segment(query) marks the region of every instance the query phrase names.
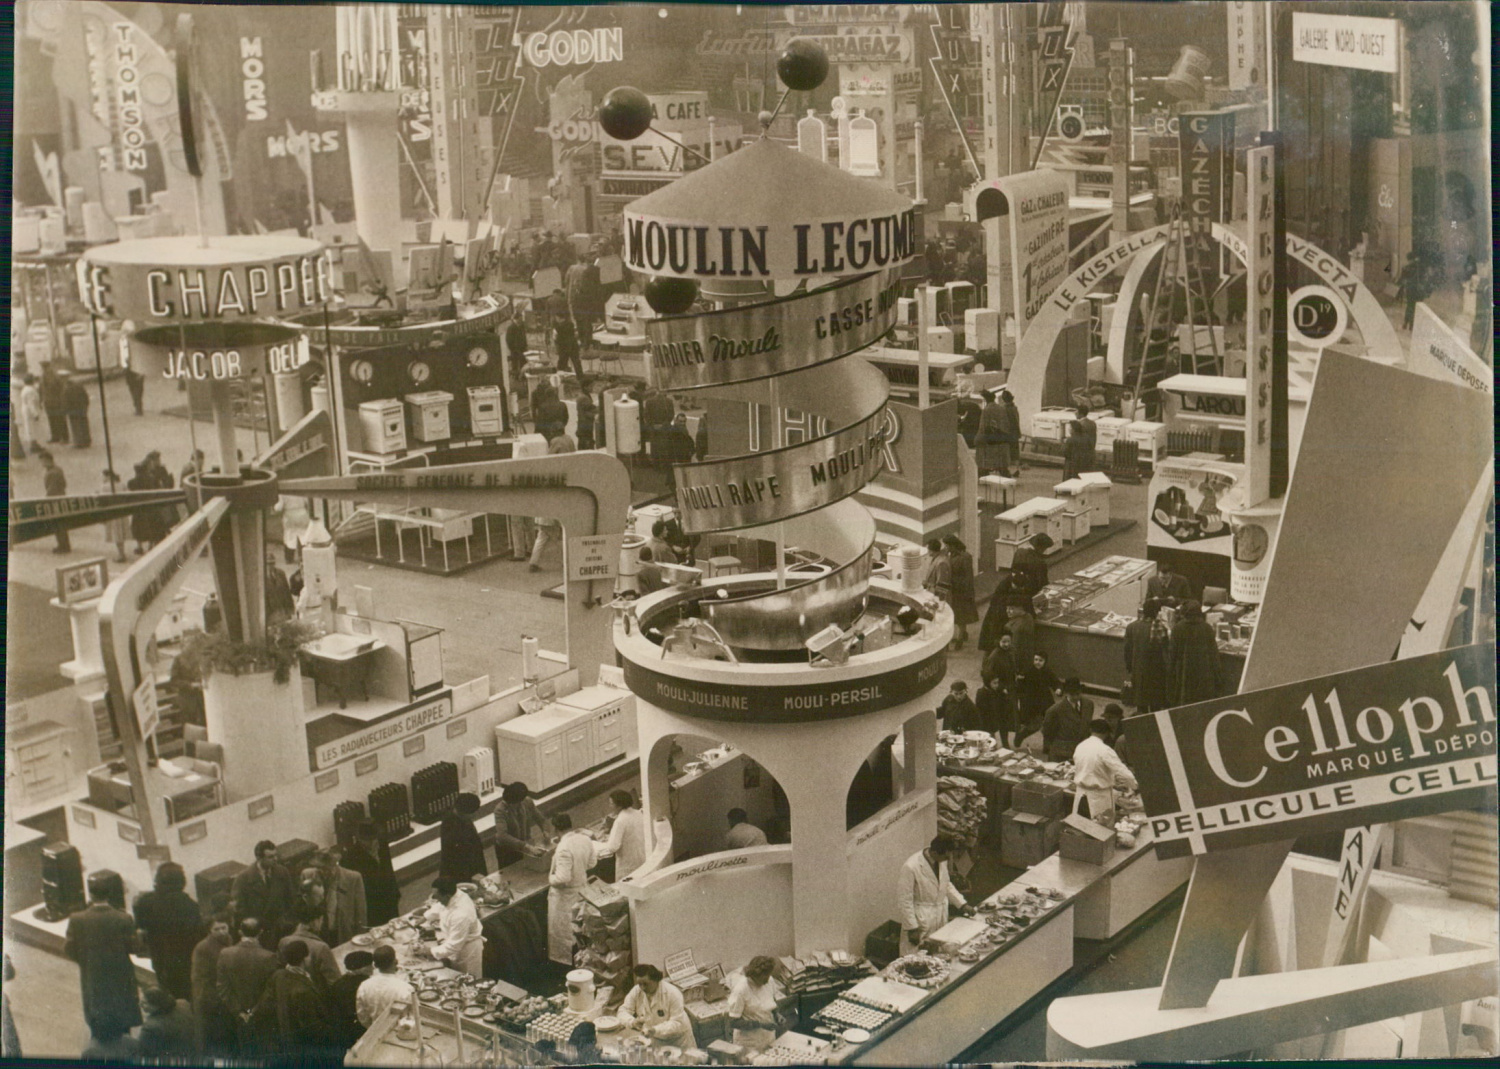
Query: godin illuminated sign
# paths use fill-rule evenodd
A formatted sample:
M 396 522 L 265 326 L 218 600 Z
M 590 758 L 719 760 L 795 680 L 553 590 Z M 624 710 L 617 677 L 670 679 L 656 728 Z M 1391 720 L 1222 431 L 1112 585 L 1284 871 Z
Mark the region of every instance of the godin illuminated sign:
M 623 30 L 619 27 L 546 31 L 535 32 L 526 36 L 522 50 L 524 61 L 532 67 L 583 65 L 623 61 Z

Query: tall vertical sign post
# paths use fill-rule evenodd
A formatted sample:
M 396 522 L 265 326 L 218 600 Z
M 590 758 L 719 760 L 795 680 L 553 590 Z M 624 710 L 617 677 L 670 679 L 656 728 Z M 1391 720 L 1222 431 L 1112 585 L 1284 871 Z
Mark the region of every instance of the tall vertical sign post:
M 1131 151 L 1133 99 L 1133 51 L 1122 37 L 1110 41 L 1107 78 L 1110 125 L 1110 140 L 1106 157 L 1111 169 L 1112 208 L 1111 243 L 1125 241 L 1129 235 L 1129 163 Z

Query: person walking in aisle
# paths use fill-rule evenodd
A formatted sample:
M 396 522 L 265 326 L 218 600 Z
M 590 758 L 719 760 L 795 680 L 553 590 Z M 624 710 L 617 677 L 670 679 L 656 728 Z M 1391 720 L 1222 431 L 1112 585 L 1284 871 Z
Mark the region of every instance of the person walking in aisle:
M 955 650 L 962 649 L 967 642 L 969 625 L 979 621 L 975 596 L 975 575 L 974 562 L 964 543 L 955 535 L 944 536 L 943 545 L 948 561 L 950 592 L 948 600 L 953 612 L 956 633 L 951 648 Z
M 248 1053 L 252 1039 L 249 1028 L 249 1017 L 258 1004 L 271 977 L 278 969 L 278 956 L 261 945 L 262 925 L 260 920 L 252 916 L 241 919 L 238 926 L 239 941 L 221 952 L 216 965 L 217 985 L 220 1002 L 233 1030 L 234 1044 L 244 1053 Z
M 64 947 L 64 954 L 78 964 L 84 1019 L 96 1041 L 107 1041 L 126 1033 L 141 1022 L 136 976 L 131 954 L 134 947 L 136 926 L 129 914 L 110 903 L 115 883 L 107 874 L 95 872 L 88 879 L 89 906 L 69 918 Z
M 1048 761 L 1070 761 L 1076 746 L 1087 737 L 1089 732 L 1088 724 L 1093 718 L 1093 706 L 1082 694 L 1082 687 L 1078 677 L 1069 677 L 1063 684 L 1063 697 L 1047 710 L 1042 727 L 1044 750 Z
M 1138 618 L 1126 626 L 1123 651 L 1126 674 L 1125 683 L 1132 693 L 1137 712 L 1151 712 L 1168 707 L 1168 661 L 1170 638 L 1168 630 L 1159 618 L 1160 601 L 1148 597 L 1143 604 Z
M 1064 449 L 1063 480 L 1075 478 L 1083 472 L 1096 470 L 1097 423 L 1089 417 L 1089 406 L 1080 404 L 1075 409 L 1076 418 L 1068 424 L 1068 435 Z
M 33 453 L 40 447 L 40 437 L 44 412 L 40 393 L 35 376 L 28 374 L 23 378 L 17 397 L 17 411 L 20 437 L 26 450 Z
M 172 992 L 162 987 L 150 987 L 143 992 L 141 1000 L 145 1018 L 140 1028 L 138 1038 L 140 1059 L 147 1062 L 163 1062 L 169 1064 L 191 1064 L 201 1051 L 199 1024 L 195 1018 L 187 1001 L 174 996 Z
M 985 658 L 981 671 L 985 684 L 976 700 L 984 730 L 989 731 L 1004 745 L 1012 747 L 1019 745 L 1020 739 L 1015 736 L 1020 726 L 1016 713 L 1016 694 L 1020 673 L 1012 636 L 1007 632 L 1000 634 L 996 648 Z
M 1225 693 L 1226 687 L 1222 664 L 1213 629 L 1204 619 L 1199 602 L 1190 600 L 1183 603 L 1178 612 L 1178 618 L 1170 633 L 1168 658 L 1169 696 L 1171 705 L 1184 705 L 1209 700 Z
M 384 925 L 399 913 L 400 887 L 395 874 L 388 845 L 381 840 L 378 827 L 374 822 L 366 820 L 357 824 L 354 842 L 344 849 L 341 865 L 361 875 L 365 890 L 367 923 L 372 926 Z
M 181 865 L 173 862 L 164 862 L 158 867 L 154 879 L 154 889 L 139 896 L 134 905 L 135 923 L 149 952 L 157 982 L 177 999 L 192 998 L 192 955 L 205 930 L 199 905 L 185 892 L 187 883 L 185 871 Z
M 64 383 L 63 404 L 69 428 L 69 432 L 74 448 L 79 449 L 89 448 L 92 444 L 90 424 L 88 414 L 90 403 L 89 395 L 80 377 L 65 374 L 63 378 Z
M 1047 711 L 1053 704 L 1061 684 L 1057 676 L 1048 666 L 1048 655 L 1037 650 L 1027 661 L 1017 657 L 1018 662 L 1023 664 L 1017 690 L 1019 727 L 1016 740 L 1017 746 L 1040 728 Z
M 581 359 L 579 337 L 573 320 L 564 315 L 556 319 L 553 333 L 554 351 L 558 368 L 562 370 L 565 364 L 570 365 L 578 379 L 582 379 L 584 375 Z
M 200 1040 L 205 1051 L 212 1055 L 227 1055 L 232 1053 L 234 1037 L 233 1022 L 225 1009 L 219 990 L 218 965 L 223 952 L 231 946 L 232 938 L 227 908 L 211 916 L 208 932 L 193 949 L 191 961 L 192 1010 L 200 1028 Z
M 70 441 L 66 410 L 65 395 L 67 383 L 52 362 L 48 361 L 43 364 L 40 388 L 40 398 L 46 417 L 49 429 L 49 444 L 66 444 Z
M 43 481 L 45 497 L 61 497 L 67 495 L 67 480 L 65 474 L 49 450 L 42 450 L 37 454 L 43 466 Z M 53 552 L 59 554 L 71 552 L 70 532 L 65 529 L 59 529 L 54 536 L 56 542 Z

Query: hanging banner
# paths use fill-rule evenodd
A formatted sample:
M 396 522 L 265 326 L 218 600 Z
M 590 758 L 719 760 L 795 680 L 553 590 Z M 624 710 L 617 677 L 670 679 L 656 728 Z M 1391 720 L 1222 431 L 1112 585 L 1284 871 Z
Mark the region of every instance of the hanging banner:
M 721 396 L 750 405 L 767 405 L 812 414 L 808 436 L 793 444 L 727 459 L 677 465 L 674 469 L 679 517 L 686 533 L 699 533 L 738 529 L 788 519 L 823 507 L 853 494 L 881 473 L 884 461 L 884 409 L 890 388 L 883 374 L 857 357 L 844 362 L 807 368 L 767 381 L 717 388 L 711 396 Z M 837 428 L 831 433 L 819 431 L 828 425 Z
M 1127 719 L 1124 727 L 1160 858 L 1199 854 L 1463 808 L 1496 805 L 1495 663 L 1493 646 L 1473 645 Z
M 256 466 L 271 471 L 284 478 L 315 477 L 335 474 L 332 453 L 332 422 L 327 410 L 315 410 L 307 415 L 268 448 L 267 452 L 256 461 Z
M 1212 232 L 1213 224 L 1227 221 L 1232 211 L 1234 164 L 1234 112 L 1192 112 L 1179 115 L 1179 139 L 1183 218 L 1187 230 L 1185 246 L 1191 267 L 1196 268 L 1198 278 L 1189 275 L 1189 281 L 1208 295 L 1217 288 L 1220 278 L 1219 262 L 1220 250 Z
M 899 289 L 892 271 L 868 274 L 804 294 L 700 315 L 660 317 L 649 321 L 646 327 L 654 383 L 660 388 L 671 391 L 748 381 L 831 361 L 866 347 L 883 337 L 894 325 Z
M 1276 147 L 1268 146 L 1247 151 L 1247 225 L 1246 246 L 1247 298 L 1245 315 L 1246 331 L 1246 356 L 1245 505 L 1258 505 L 1270 496 L 1272 460 L 1272 410 L 1275 283 L 1275 201 L 1274 178 Z
M 1028 324 L 1069 272 L 1068 183 L 1064 174 L 1044 169 L 976 183 L 965 195 L 969 217 L 980 221 L 1002 215 L 1002 232 L 1008 227 L 1013 311 L 1016 316 L 1018 334 L 1024 334 Z

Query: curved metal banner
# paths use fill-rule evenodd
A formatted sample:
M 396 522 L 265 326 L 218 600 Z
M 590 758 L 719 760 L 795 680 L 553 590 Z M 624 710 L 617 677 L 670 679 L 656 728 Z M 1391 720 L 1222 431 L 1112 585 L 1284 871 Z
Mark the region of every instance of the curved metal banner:
M 798 572 L 789 569 L 787 587 L 718 599 L 706 598 L 700 604 L 703 615 L 731 646 L 750 649 L 786 649 L 793 637 L 799 645 L 831 624 L 847 626 L 863 611 L 871 569 L 871 550 L 875 542 L 876 524 L 869 511 L 852 499 L 845 499 L 812 516 L 802 516 L 785 524 L 785 541 L 823 558 L 846 562 L 798 583 Z M 744 535 L 775 541 L 775 529 L 751 530 Z
M 677 465 L 674 472 L 681 525 L 690 534 L 730 530 L 772 523 L 819 509 L 854 493 L 880 474 L 884 461 L 884 410 L 888 396 L 888 382 L 878 370 L 856 357 L 843 362 L 802 369 L 777 379 L 718 389 L 717 395 L 751 404 L 765 404 L 818 414 L 838 428 L 830 433 L 776 449 L 719 460 Z
M 143 508 L 162 508 L 184 503 L 185 495 L 182 489 L 130 491 L 114 493 L 10 500 L 8 540 L 12 543 L 22 543 L 64 531 L 90 526 L 133 515 Z
M 287 315 L 316 308 L 331 298 L 330 267 L 323 245 L 316 240 L 280 235 L 211 236 L 203 241 L 193 237 L 144 238 L 91 247 L 79 259 L 76 266 L 81 301 L 91 313 L 109 318 L 170 323 L 248 319 Z
M 320 315 L 290 321 L 289 325 L 310 336 L 315 343 L 350 348 L 372 348 L 399 345 L 423 347 L 439 343 L 444 339 L 495 331 L 507 317 L 510 298 L 486 295 L 479 301 L 476 313 L 455 319 L 430 320 L 416 324 L 392 326 L 334 321 L 326 327 Z
M 888 333 L 895 323 L 899 287 L 894 270 L 861 275 L 810 292 L 704 314 L 660 317 L 646 323 L 653 377 L 658 387 L 671 392 L 752 381 L 829 362 L 870 346 Z

